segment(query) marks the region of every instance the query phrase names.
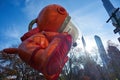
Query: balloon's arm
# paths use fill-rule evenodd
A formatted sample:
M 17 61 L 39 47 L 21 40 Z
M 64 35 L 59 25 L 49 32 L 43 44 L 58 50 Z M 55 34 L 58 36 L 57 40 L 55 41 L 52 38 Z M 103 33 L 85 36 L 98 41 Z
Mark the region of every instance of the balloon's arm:
M 21 38 L 22 41 L 26 40 L 26 39 L 35 34 L 39 32 L 39 28 L 37 28 L 39 27 L 35 28 L 24 34 Z
M 8 54 L 18 54 L 18 48 L 6 48 L 2 50 L 4 51 L 3 52 L 7 53 Z

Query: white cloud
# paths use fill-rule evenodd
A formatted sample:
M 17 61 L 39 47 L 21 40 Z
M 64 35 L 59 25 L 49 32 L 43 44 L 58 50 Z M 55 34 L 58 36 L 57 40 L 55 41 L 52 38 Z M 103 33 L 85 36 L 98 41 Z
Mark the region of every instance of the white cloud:
M 29 0 L 25 0 L 25 3 L 29 3 L 31 1 Z
M 5 29 L 3 33 L 5 36 L 13 38 L 18 39 L 20 38 L 20 34 L 21 34 L 19 31 L 19 30 L 14 23 L 12 26 L 7 28 L 8 29 Z
M 16 25 L 15 24 L 13 25 L 9 27 L 8 26 L 6 30 L 5 28 L 3 29 L 2 29 L 0 33 L 2 34 L 0 37 L 1 38 L 0 45 L 1 43 L 0 49 L 8 48 L 9 47 L 14 47 L 11 45 L 16 45 L 20 44 L 21 41 L 20 40 L 21 35 L 22 35 L 20 31 Z
M 33 0 L 29 1 L 31 0 L 26 0 L 25 6 L 22 10 L 24 13 L 28 18 L 28 19 L 32 19 L 31 20 L 37 17 L 37 16 L 39 12 L 42 8 L 44 3 L 42 2 L 44 1 L 37 0 Z
M 111 23 L 106 23 L 105 21 L 107 20 L 108 16 L 101 4 L 97 4 L 99 2 L 94 3 L 94 2 L 90 4 L 79 9 L 78 9 L 70 14 L 73 14 L 71 15 L 73 20 L 76 25 L 77 23 L 77 27 L 78 25 L 80 29 L 86 39 L 86 44 L 87 42 L 88 47 L 93 46 L 97 45 L 96 44 L 94 39 L 94 35 L 97 35 L 101 37 L 104 45 L 105 45 L 105 47 L 107 46 L 106 42 L 109 40 L 111 40 L 116 43 L 118 43 L 117 39 L 118 35 L 115 35 L 113 32 L 114 28 Z M 96 6 L 96 10 L 91 10 L 94 9 L 95 9 Z M 91 44 L 92 42 L 92 46 Z M 101 8 L 100 6 L 101 5 Z

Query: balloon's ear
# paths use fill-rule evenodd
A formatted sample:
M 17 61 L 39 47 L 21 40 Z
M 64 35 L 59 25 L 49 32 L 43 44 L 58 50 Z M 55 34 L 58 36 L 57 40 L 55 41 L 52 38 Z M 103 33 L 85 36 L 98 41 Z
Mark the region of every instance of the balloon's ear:
M 29 24 L 28 29 L 28 31 L 32 30 L 33 25 L 37 22 L 37 19 L 33 19 Z
M 18 48 L 5 48 L 7 49 L 3 49 L 3 52 L 10 54 L 17 54 L 18 52 Z

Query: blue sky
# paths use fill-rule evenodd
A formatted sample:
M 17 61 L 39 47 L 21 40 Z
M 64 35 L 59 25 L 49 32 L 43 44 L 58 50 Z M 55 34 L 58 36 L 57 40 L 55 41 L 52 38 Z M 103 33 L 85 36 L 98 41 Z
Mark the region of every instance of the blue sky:
M 4 48 L 9 47 L 12 45 L 18 44 L 21 43 L 20 38 L 25 32 L 27 32 L 29 22 L 33 19 L 37 17 L 38 14 L 42 8 L 49 4 L 58 4 L 63 6 L 64 7 L 65 7 L 69 14 L 72 18 L 73 23 L 79 28 L 80 32 L 80 36 L 83 35 L 84 35 L 88 47 L 96 45 L 95 44 L 94 35 L 97 35 L 101 37 L 103 41 L 103 43 L 105 43 L 109 40 L 111 40 L 116 43 L 118 43 L 117 39 L 119 36 L 118 34 L 114 34 L 113 32 L 114 28 L 110 22 L 108 23 L 106 23 L 106 21 L 109 17 L 105 9 L 104 8 L 101 0 L 63 0 L 1 0 L 0 3 L 0 29 L 0 50 L 2 50 Z M 110 0 L 116 8 L 119 7 L 120 7 L 120 0 Z M 81 45 L 83 44 L 78 44 Z

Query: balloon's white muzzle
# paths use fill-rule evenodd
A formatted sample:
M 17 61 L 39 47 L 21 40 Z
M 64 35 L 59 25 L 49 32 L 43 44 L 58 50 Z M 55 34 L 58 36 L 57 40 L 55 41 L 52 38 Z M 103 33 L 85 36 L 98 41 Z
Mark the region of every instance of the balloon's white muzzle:
M 76 41 L 79 35 L 79 32 L 76 26 L 70 21 L 71 17 L 69 16 L 67 16 L 60 29 L 59 28 L 59 32 L 67 32 L 72 36 L 73 40 L 73 42 L 77 42 Z

